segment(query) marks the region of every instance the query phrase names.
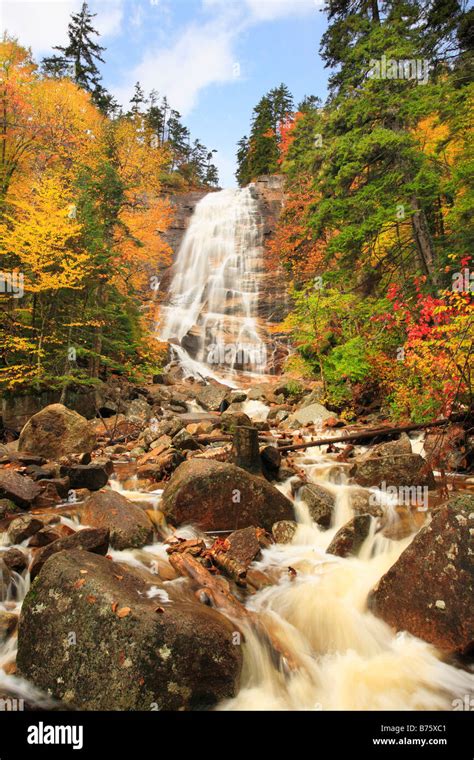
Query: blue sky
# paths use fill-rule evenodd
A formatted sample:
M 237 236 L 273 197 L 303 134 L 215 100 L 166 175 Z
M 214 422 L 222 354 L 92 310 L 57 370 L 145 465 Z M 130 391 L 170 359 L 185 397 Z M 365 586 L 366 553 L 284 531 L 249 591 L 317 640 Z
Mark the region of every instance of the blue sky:
M 284 81 L 299 102 L 306 93 L 326 97 L 327 73 L 318 54 L 320 40 L 326 26 L 321 0 L 88 0 L 91 10 L 97 13 L 96 24 L 102 35 L 102 44 L 107 47 L 102 73 L 105 86 L 113 92 L 121 103 L 127 103 L 137 79 L 147 92 L 153 88 L 166 95 L 172 106 L 181 112 L 194 137 L 198 137 L 210 148 L 216 148 L 222 186 L 234 186 L 236 142 L 248 131 L 252 109 L 262 95 L 272 87 Z M 37 58 L 51 51 L 52 45 L 64 43 L 70 14 L 80 6 L 81 0 L 1 0 L 2 28 L 18 37 L 21 44 L 30 45 Z

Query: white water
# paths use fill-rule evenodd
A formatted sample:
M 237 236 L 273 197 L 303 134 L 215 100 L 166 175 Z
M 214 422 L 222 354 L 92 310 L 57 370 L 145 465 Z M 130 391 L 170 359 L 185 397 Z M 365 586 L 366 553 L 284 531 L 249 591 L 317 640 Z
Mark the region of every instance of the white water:
M 214 377 L 217 370 L 233 375 L 237 369 L 255 373 L 264 373 L 267 365 L 267 351 L 264 330 L 258 321 L 259 282 L 263 271 L 262 250 L 262 230 L 258 204 L 254 199 L 249 188 L 209 193 L 197 205 L 180 247 L 169 292 L 169 302 L 162 309 L 159 337 L 177 346 L 176 354 L 188 375 Z

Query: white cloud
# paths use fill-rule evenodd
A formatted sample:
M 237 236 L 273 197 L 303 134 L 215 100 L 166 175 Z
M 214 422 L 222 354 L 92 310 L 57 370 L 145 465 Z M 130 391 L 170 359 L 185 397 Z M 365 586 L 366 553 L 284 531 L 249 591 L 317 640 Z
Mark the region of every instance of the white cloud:
M 34 54 L 39 55 L 48 52 L 54 45 L 63 44 L 67 41 L 67 27 L 70 20 L 71 13 L 78 11 L 82 0 L 0 0 L 2 11 L 0 19 L 2 30 L 7 30 L 10 35 L 16 36 L 22 45 L 31 47 Z M 91 3 L 91 10 L 98 13 L 94 22 L 97 29 L 103 37 L 115 35 L 120 32 L 123 15 L 123 0 L 101 0 L 101 2 Z
M 170 104 L 184 116 L 190 112 L 195 105 L 200 91 L 210 84 L 234 81 L 233 66 L 235 61 L 232 49 L 234 32 L 218 20 L 201 26 L 195 24 L 189 25 L 170 47 L 146 51 L 141 61 L 129 74 L 127 85 L 113 91 L 121 103 L 128 103 L 134 83 L 139 80 L 146 93 L 154 88 L 167 96 Z
M 314 13 L 318 7 L 321 7 L 322 3 L 317 0 L 245 0 L 247 6 L 252 15 L 252 18 L 259 21 L 269 20 L 291 16 L 297 16 L 306 15 L 312 12 Z

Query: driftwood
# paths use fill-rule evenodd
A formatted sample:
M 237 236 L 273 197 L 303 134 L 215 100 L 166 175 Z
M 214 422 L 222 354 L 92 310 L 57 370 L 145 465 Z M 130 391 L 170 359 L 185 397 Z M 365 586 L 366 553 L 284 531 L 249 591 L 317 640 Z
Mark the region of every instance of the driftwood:
M 191 578 L 199 584 L 198 598 L 203 601 L 210 601 L 236 624 L 240 623 L 251 625 L 264 637 L 275 654 L 280 658 L 284 658 L 285 663 L 290 670 L 296 670 L 301 664 L 296 661 L 293 655 L 286 651 L 279 639 L 276 631 L 269 631 L 255 613 L 249 610 L 231 594 L 228 582 L 220 576 L 214 576 L 195 558 L 186 553 L 176 553 L 170 555 L 169 560 L 174 569 L 183 576 Z
M 381 428 L 367 430 L 332 438 L 317 439 L 300 443 L 278 446 L 279 451 L 283 452 L 301 450 L 317 446 L 330 445 L 336 443 L 346 443 L 354 441 L 362 441 L 377 437 L 382 437 L 434 427 L 438 427 L 465 420 L 467 415 L 456 415 L 451 418 L 423 423 L 400 426 L 389 426 Z

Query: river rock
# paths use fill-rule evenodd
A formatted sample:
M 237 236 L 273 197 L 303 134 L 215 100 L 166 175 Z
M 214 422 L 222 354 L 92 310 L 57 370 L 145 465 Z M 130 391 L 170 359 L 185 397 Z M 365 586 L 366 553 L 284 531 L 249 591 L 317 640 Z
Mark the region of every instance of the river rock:
M 27 509 L 40 492 L 38 485 L 30 478 L 15 471 L 10 469 L 0 468 L 0 497 L 12 501 L 19 507 L 23 509 Z
M 2 644 L 13 634 L 17 627 L 18 621 L 18 616 L 15 614 L 0 610 L 0 645 Z M 0 581 L 0 587 L 1 585 L 1 579 Z
M 179 601 L 157 605 L 157 600 L 146 596 L 151 586 L 123 565 L 93 554 L 74 551 L 57 553 L 48 559 L 24 600 L 20 619 L 17 663 L 19 674 L 66 705 L 83 710 L 130 711 L 203 709 L 235 694 L 242 664 L 241 648 L 233 643 L 235 626 L 217 611 L 193 602 Z M 71 645 L 71 631 L 77 635 Z
M 349 473 L 359 485 L 366 487 L 376 486 L 380 488 L 384 483 L 386 487 L 392 486 L 408 488 L 417 487 L 426 487 L 430 490 L 436 489 L 436 485 L 433 473 L 421 455 L 417 454 L 398 454 L 386 456 L 377 456 L 365 458 L 359 458 L 350 469 Z
M 0 499 L 0 520 L 4 519 L 7 515 L 20 511 L 20 507 L 12 501 L 8 499 Z
M 89 423 L 84 417 L 60 404 L 53 404 L 46 407 L 31 417 L 22 430 L 19 439 L 19 449 L 43 456 L 49 459 L 56 459 L 72 453 L 92 452 L 96 442 L 96 437 Z
M 12 580 L 12 572 L 5 562 L 0 558 L 0 601 L 6 601 L 9 591 L 9 587 Z
M 21 515 L 10 522 L 7 533 L 10 543 L 14 544 L 18 544 L 29 538 L 44 527 L 44 525 L 42 521 L 28 514 Z
M 228 546 L 227 555 L 231 558 L 237 561 L 246 568 L 260 555 L 261 549 L 257 536 L 257 532 L 255 527 L 252 526 L 232 532 L 227 538 Z
M 289 428 L 296 428 L 302 426 L 314 424 L 321 425 L 323 421 L 334 416 L 334 414 L 329 411 L 320 403 L 313 403 L 307 406 L 302 407 L 289 416 L 288 421 Z
M 173 437 L 172 442 L 174 447 L 179 450 L 184 451 L 200 450 L 200 445 L 195 439 L 187 430 L 183 428 Z
M 336 534 L 326 550 L 327 553 L 343 557 L 353 555 L 357 556 L 362 545 L 369 534 L 372 519 L 370 514 L 361 514 L 353 518 L 340 529 Z
M 127 409 L 126 417 L 133 422 L 140 423 L 145 423 L 149 421 L 153 415 L 152 408 L 144 398 L 137 398 L 130 402 Z
M 104 556 L 107 554 L 109 545 L 110 533 L 109 529 L 103 528 L 84 528 L 67 537 L 59 538 L 45 546 L 35 553 L 30 568 L 30 575 L 32 580 L 36 577 L 49 557 L 61 551 L 81 550 Z
M 270 531 L 274 522 L 283 519 L 292 519 L 294 515 L 292 503 L 279 491 L 263 478 L 252 474 L 232 464 L 196 459 L 191 459 L 180 465 L 167 485 L 163 494 L 163 510 L 174 524 L 192 523 L 197 525 L 203 530 L 225 530 L 258 526 Z
M 371 447 L 360 458 L 361 460 L 368 459 L 372 459 L 376 457 L 384 457 L 402 455 L 412 455 L 412 446 L 409 436 L 405 433 L 401 433 L 400 437 L 396 440 L 381 443 Z
M 175 449 L 169 449 L 162 454 L 152 457 L 143 463 L 146 454 L 137 461 L 142 463 L 137 470 L 137 475 L 141 478 L 146 478 L 154 480 L 158 482 L 169 476 L 184 460 L 184 455 Z
M 195 398 L 202 408 L 208 411 L 218 411 L 221 404 L 229 393 L 229 387 L 222 385 L 215 383 L 217 384 L 210 384 L 201 389 Z
M 276 478 L 281 464 L 281 454 L 276 446 L 267 445 L 260 449 L 260 455 L 264 472 L 268 476 L 272 478 Z
M 335 498 L 332 493 L 323 487 L 312 483 L 303 486 L 301 490 L 301 497 L 307 504 L 311 518 L 315 522 L 323 528 L 328 528 L 330 525 L 335 505 Z
M 296 522 L 292 520 L 283 520 L 275 523 L 272 528 L 272 534 L 274 539 L 276 543 L 286 544 L 290 544 L 294 536 L 298 527 Z
M 22 573 L 26 568 L 28 564 L 28 555 L 19 549 L 15 548 L 11 548 L 6 551 L 0 553 L 0 557 L 9 568 L 9 569 L 19 573 Z
M 120 550 L 127 548 L 138 548 L 153 541 L 153 526 L 145 511 L 117 492 L 111 490 L 97 492 L 91 495 L 84 504 L 82 512 L 83 523 L 92 527 L 110 529 L 110 542 L 113 548 Z
M 396 562 L 380 580 L 368 599 L 369 608 L 373 613 L 398 630 L 406 630 L 444 651 L 466 653 L 472 650 L 474 643 L 474 568 L 472 544 L 472 536 L 474 529 L 474 495 L 458 495 L 435 512 L 429 525 L 421 529 Z
M 110 468 L 98 463 L 79 465 L 61 466 L 60 474 L 69 478 L 70 488 L 75 489 L 86 488 L 91 491 L 95 491 L 100 489 L 107 485 L 110 472 Z

